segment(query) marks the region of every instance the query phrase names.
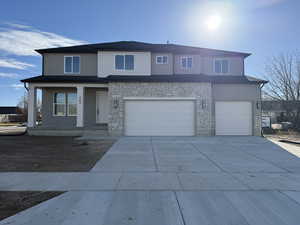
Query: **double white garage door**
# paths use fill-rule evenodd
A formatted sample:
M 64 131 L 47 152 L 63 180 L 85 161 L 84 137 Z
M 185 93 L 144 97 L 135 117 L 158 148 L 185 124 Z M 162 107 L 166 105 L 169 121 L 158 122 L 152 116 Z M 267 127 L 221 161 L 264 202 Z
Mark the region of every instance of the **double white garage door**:
M 125 117 L 124 121 L 125 129 L 125 135 L 130 136 L 191 136 L 195 135 L 196 122 L 195 119 L 195 100 L 186 100 L 174 99 L 170 100 L 166 99 L 157 99 L 153 100 L 149 99 L 145 100 L 132 100 L 125 100 Z M 216 102 L 215 108 L 216 120 L 216 135 L 252 135 L 252 108 L 250 102 Z
M 191 136 L 195 135 L 195 113 L 194 115 L 195 108 L 193 100 L 131 100 L 125 101 L 125 135 L 130 136 Z

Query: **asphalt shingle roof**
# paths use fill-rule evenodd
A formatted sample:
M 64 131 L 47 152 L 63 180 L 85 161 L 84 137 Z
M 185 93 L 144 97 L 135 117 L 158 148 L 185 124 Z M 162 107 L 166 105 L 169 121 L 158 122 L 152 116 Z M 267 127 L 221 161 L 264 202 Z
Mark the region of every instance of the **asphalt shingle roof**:
M 225 75 L 227 76 L 205 75 L 201 74 L 197 75 L 191 75 L 188 74 L 184 75 L 160 75 L 140 76 L 136 75 L 132 76 L 122 75 L 111 75 L 104 78 L 100 78 L 96 76 L 64 76 L 60 75 L 56 76 L 50 75 L 52 76 L 42 76 L 44 75 L 29 78 L 21 80 L 23 82 L 28 82 L 35 83 L 39 82 L 66 83 L 98 83 L 121 82 L 200 82 L 223 83 L 242 83 L 249 84 L 254 83 L 252 84 L 259 83 L 267 83 L 267 81 L 252 77 L 248 76 L 235 76 Z
M 99 51 L 138 51 L 161 52 L 165 52 L 185 54 L 198 54 L 202 53 L 207 55 L 216 56 L 240 56 L 247 57 L 252 54 L 248 53 L 238 52 L 213 49 L 197 47 L 181 45 L 173 44 L 157 44 L 141 42 L 131 41 L 121 41 L 117 42 L 112 42 L 82 45 L 66 47 L 51 48 L 45 49 L 40 49 L 36 50 L 39 54 L 48 53 L 96 53 Z

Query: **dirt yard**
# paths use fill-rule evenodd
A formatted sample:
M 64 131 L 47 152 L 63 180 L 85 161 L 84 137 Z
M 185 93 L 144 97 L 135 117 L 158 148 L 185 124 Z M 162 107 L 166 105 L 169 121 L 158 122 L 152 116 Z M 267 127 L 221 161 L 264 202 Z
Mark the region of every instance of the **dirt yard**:
M 27 192 L 18 192 L 0 191 L 0 220 L 13 215 L 21 211 L 31 207 L 42 202 L 59 195 L 60 194 L 64 192 L 31 192 L 25 191 Z
M 300 133 L 296 132 L 283 131 L 279 132 L 275 133 L 277 134 L 265 134 L 264 136 L 270 139 L 277 141 L 282 140 L 286 140 L 295 142 L 299 142 L 300 144 Z
M 0 136 L 0 172 L 69 172 L 74 171 L 78 172 L 89 171 L 95 164 L 113 144 L 115 140 L 104 140 L 95 142 L 77 141 L 70 137 L 45 137 L 23 136 Z M 44 201 L 54 197 L 62 193 L 63 192 L 34 192 L 0 191 L 0 220 L 15 214 L 27 208 L 29 208 Z
M 26 135 L 22 136 L 0 136 L 0 172 L 72 172 L 70 171 L 79 172 L 89 171 L 94 165 L 112 145 L 115 141 L 111 140 L 103 140 L 95 142 L 85 141 L 77 141 L 71 137 L 55 137 L 29 136 Z

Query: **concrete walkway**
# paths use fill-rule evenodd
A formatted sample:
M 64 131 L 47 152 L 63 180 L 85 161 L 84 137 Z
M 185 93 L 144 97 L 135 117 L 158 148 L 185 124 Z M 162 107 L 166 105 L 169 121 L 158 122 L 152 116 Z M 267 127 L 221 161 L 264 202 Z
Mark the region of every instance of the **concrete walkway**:
M 231 225 L 295 225 L 299 224 L 300 217 L 299 213 L 300 209 L 300 192 L 254 191 L 210 191 L 188 192 L 156 191 L 127 191 L 93 192 L 89 192 L 68 192 L 45 202 L 15 215 L 4 220 L 0 221 L 0 225 L 6 225 L 10 224 L 17 225 L 81 225 L 85 224 L 92 225 L 119 225 L 123 224 L 146 225 L 152 225 L 156 224 L 163 225 Z
M 256 224 L 271 225 L 298 224 L 300 220 L 300 161 L 298 157 L 284 150 L 268 140 L 258 137 L 235 137 L 171 138 L 145 137 L 143 138 L 121 138 L 95 166 L 90 172 L 84 173 L 0 173 L 0 190 L 29 190 L 54 191 L 59 190 L 68 192 L 15 215 L 0 222 L 0 225 L 9 224 L 43 225 L 64 224 L 114 225 L 123 224 L 151 225 L 156 224 L 164 225 L 225 224 L 249 225 Z

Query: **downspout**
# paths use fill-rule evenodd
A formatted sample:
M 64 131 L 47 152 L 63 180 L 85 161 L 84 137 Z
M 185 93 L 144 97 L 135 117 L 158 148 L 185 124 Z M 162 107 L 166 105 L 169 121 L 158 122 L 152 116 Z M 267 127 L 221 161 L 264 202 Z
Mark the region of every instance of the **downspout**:
M 24 87 L 27 91 L 28 93 L 29 90 L 27 86 L 26 87 L 26 82 L 24 82 Z

